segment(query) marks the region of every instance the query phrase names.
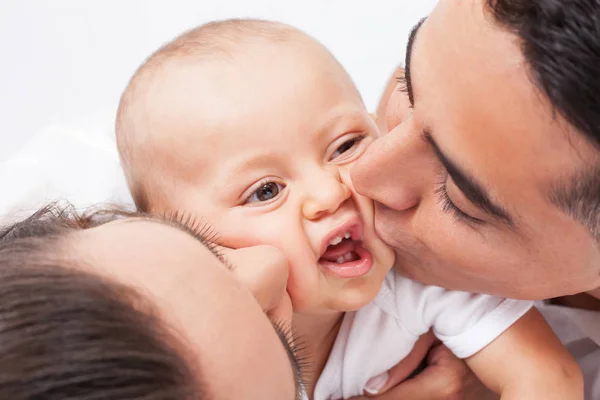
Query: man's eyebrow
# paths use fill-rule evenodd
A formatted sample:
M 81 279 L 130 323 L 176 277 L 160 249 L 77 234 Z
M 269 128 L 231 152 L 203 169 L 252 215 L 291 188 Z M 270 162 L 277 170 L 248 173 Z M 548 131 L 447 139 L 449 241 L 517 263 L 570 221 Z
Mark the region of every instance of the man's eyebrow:
M 414 94 L 411 79 L 411 61 L 413 48 L 416 37 L 419 30 L 426 19 L 425 17 L 418 22 L 412 29 L 410 33 L 407 45 L 405 60 L 405 76 L 406 86 L 410 103 L 412 105 L 414 105 Z
M 473 178 L 466 173 L 455 163 L 448 158 L 441 150 L 433 138 L 430 133 L 425 132 L 423 135 L 425 140 L 431 145 L 436 155 L 445 168 L 456 185 L 470 202 L 486 213 L 491 215 L 501 220 L 511 227 L 514 226 L 514 221 L 508 212 L 501 206 L 493 202 L 484 187 Z

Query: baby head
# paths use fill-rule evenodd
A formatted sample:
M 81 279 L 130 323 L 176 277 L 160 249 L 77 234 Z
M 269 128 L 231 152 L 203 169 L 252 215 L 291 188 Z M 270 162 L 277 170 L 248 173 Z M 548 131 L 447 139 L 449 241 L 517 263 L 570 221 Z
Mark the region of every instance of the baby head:
M 393 262 L 393 253 L 377 236 L 374 230 L 372 201 L 356 194 L 349 178 L 349 169 L 378 133 L 354 84 L 344 69 L 324 47 L 306 34 L 284 24 L 252 20 L 230 20 L 208 24 L 183 34 L 151 56 L 136 73 L 122 96 L 116 127 L 119 150 L 130 189 L 139 209 L 154 213 L 184 212 L 210 222 L 222 245 L 235 248 L 264 244 L 276 246 L 284 252 L 290 263 L 288 289 L 295 311 L 309 313 L 355 310 L 374 299 Z

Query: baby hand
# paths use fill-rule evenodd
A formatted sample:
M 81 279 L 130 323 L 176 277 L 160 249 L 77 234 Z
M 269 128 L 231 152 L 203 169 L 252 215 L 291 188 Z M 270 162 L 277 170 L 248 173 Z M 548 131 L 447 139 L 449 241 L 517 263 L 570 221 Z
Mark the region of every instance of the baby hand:
M 231 267 L 231 271 L 235 276 L 253 295 L 270 319 L 280 322 L 291 322 L 292 306 L 290 297 L 286 289 L 289 270 L 288 262 L 283 253 L 276 248 L 271 246 L 262 245 L 238 249 L 233 249 L 220 246 L 216 249 Z

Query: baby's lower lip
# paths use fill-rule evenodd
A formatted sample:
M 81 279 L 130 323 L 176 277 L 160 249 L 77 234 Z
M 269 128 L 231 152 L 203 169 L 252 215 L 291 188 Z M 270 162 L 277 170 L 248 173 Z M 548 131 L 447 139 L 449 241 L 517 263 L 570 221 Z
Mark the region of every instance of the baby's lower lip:
M 340 263 L 328 261 L 323 259 L 319 259 L 319 265 L 327 272 L 337 277 L 346 279 L 359 277 L 367 274 L 373 268 L 373 258 L 369 251 L 365 249 L 360 245 L 355 247 L 354 251 L 359 259 Z

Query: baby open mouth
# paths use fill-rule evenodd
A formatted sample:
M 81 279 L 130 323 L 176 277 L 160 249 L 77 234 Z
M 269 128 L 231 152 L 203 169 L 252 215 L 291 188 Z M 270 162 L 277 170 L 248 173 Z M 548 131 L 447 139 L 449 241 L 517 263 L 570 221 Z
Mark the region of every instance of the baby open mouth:
M 360 259 L 360 257 L 356 251 L 361 242 L 350 239 L 350 233 L 346 233 L 343 238 L 339 237 L 334 238 L 330 243 L 323 255 L 320 257 L 319 262 L 325 261 L 326 262 L 341 264 L 356 261 Z
M 374 265 L 373 258 L 369 251 L 363 247 L 362 234 L 362 227 L 359 223 L 351 224 L 339 230 L 323 244 L 324 248 L 323 252 L 318 261 L 319 265 L 328 276 L 332 276 L 343 279 L 355 278 L 367 275 Z

